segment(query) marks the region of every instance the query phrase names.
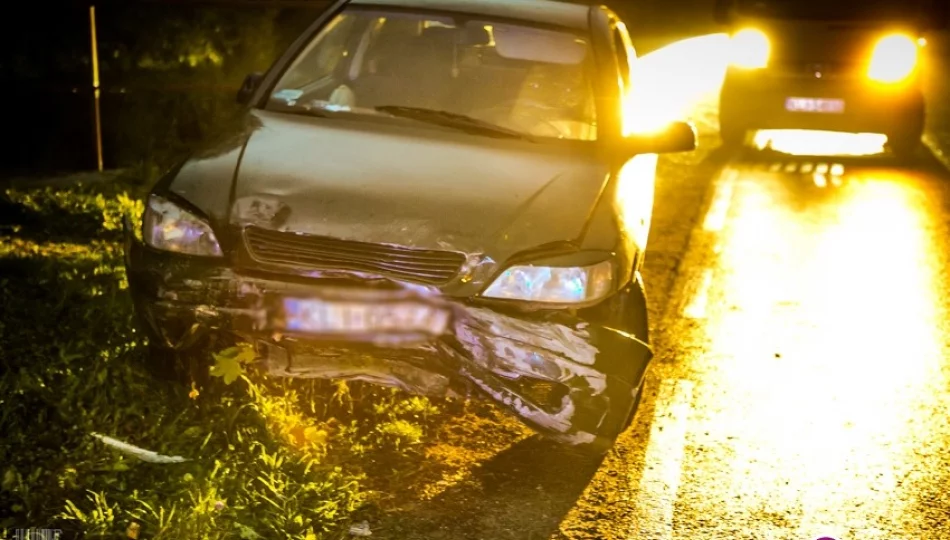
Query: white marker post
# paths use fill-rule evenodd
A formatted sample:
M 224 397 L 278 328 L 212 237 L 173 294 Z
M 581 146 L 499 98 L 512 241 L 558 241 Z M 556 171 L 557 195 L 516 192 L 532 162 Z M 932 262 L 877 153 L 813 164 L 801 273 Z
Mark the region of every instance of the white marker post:
M 95 12 L 95 8 L 92 4 L 89 9 L 91 40 L 91 58 L 93 82 L 95 117 L 95 136 L 97 159 L 97 171 L 103 172 L 103 155 L 101 129 L 100 96 L 100 87 L 97 42 Z

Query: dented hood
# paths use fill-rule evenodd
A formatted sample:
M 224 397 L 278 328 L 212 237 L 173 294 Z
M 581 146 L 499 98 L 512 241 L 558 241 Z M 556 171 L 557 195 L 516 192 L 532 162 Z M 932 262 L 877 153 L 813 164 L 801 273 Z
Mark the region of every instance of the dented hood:
M 409 122 L 394 124 L 365 120 L 293 116 L 256 111 L 260 124 L 247 141 L 235 179 L 231 223 L 359 241 L 480 253 L 502 260 L 516 252 L 552 242 L 575 240 L 581 235 L 606 180 L 608 169 L 591 155 L 568 146 L 472 135 Z

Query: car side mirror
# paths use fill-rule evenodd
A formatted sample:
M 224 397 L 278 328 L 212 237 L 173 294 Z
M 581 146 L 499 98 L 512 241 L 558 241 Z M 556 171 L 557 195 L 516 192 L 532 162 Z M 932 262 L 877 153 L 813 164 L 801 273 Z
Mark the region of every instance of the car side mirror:
M 637 134 L 626 136 L 624 147 L 628 155 L 688 152 L 697 149 L 697 133 L 693 126 L 686 122 L 679 121 L 670 123 L 661 131 L 648 134 Z
M 262 73 L 253 73 L 246 76 L 237 94 L 237 102 L 242 105 L 248 105 L 259 87 L 264 77 Z

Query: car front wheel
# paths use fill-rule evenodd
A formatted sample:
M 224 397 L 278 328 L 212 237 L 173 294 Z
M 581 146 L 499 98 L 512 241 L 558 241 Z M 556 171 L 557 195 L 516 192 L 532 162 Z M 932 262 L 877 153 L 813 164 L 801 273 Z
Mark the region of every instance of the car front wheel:
M 617 408 L 616 413 L 610 414 L 605 420 L 606 427 L 594 442 L 571 445 L 572 450 L 580 454 L 595 458 L 604 456 L 612 449 L 617 439 L 632 425 L 640 405 L 643 390 L 642 386 L 635 396 L 630 396 L 629 401 Z
M 146 332 L 149 341 L 146 358 L 144 358 L 146 370 L 157 379 L 170 382 L 192 384 L 203 386 L 210 381 L 210 367 L 212 363 L 212 353 L 222 350 L 233 345 L 233 341 L 217 334 L 209 334 L 199 339 L 194 343 L 183 349 L 175 349 L 167 346 L 156 336 L 150 332 Z
M 145 367 L 152 376 L 163 381 L 188 383 L 192 381 L 197 382 L 197 356 L 193 350 L 178 351 L 157 343 L 150 342 L 147 349 L 147 356 L 145 360 Z
M 893 154 L 900 160 L 910 160 L 916 157 L 917 153 L 921 146 L 922 132 L 915 130 L 904 130 L 895 133 L 888 136 L 887 144 Z
M 904 122 L 888 133 L 887 145 L 893 154 L 900 160 L 910 160 L 915 158 L 919 149 L 921 147 L 925 121 L 925 114 L 923 104 L 914 108 L 913 112 L 907 116 Z

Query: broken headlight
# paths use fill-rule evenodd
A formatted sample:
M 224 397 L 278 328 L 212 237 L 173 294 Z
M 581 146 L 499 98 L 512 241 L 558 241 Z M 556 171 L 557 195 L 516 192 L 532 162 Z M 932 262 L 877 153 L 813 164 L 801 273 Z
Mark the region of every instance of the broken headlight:
M 491 298 L 507 299 L 560 304 L 583 303 L 598 300 L 604 297 L 610 292 L 614 277 L 613 265 L 608 260 L 594 265 L 581 267 L 555 267 L 526 265 L 509 267 L 484 291 L 483 296 Z
M 221 257 L 222 253 L 218 242 L 208 222 L 193 213 L 166 199 L 156 195 L 150 195 L 143 220 L 143 235 L 147 244 L 157 249 L 192 255 Z

